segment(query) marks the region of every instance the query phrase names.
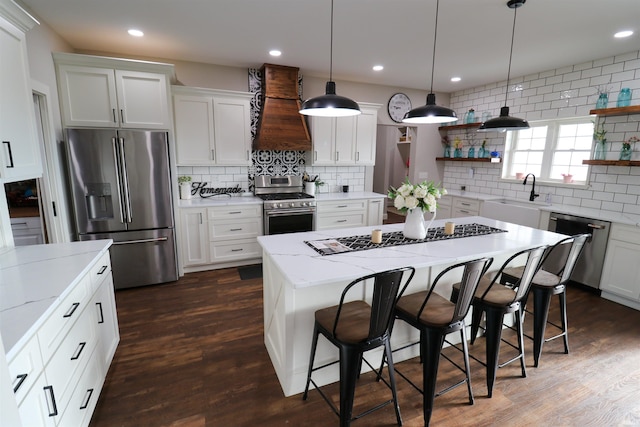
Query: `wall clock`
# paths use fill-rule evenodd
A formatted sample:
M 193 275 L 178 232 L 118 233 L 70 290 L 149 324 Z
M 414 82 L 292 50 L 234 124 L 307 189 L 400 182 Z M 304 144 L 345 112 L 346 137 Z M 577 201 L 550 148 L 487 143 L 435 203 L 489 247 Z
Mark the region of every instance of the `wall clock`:
M 412 109 L 411 102 L 409 98 L 406 94 L 402 93 L 397 93 L 392 95 L 388 103 L 388 113 L 391 119 L 397 123 L 401 123 L 403 118 L 407 112 Z

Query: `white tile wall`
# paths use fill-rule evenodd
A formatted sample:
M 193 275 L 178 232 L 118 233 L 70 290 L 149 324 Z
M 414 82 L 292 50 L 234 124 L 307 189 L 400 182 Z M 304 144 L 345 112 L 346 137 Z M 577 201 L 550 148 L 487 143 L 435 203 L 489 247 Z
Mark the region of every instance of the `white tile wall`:
M 615 107 L 617 96 L 620 89 L 626 86 L 632 90 L 631 105 L 640 105 L 640 50 L 630 53 L 511 79 L 507 101 L 511 116 L 525 118 L 530 121 L 567 117 L 588 116 L 597 99 L 597 86 L 607 86 L 610 90 L 608 107 Z M 591 166 L 588 185 L 584 187 L 537 183 L 536 188 L 542 202 L 548 194 L 554 203 L 636 214 L 640 214 L 640 167 Z M 529 184 L 525 187 L 519 182 L 500 179 L 502 164 L 464 162 L 460 163 L 445 162 L 444 182 L 445 188 L 458 189 L 463 185 L 470 191 L 527 200 L 531 189 Z M 461 118 L 470 108 L 475 108 L 477 118 L 487 111 L 495 118 L 504 104 L 506 85 L 506 81 L 451 94 L 451 106 Z M 614 160 L 618 158 L 622 142 L 634 135 L 640 137 L 640 114 L 624 116 L 611 116 L 600 119 L 607 131 L 607 159 Z M 488 133 L 477 138 L 489 137 L 487 145 L 491 150 L 504 151 L 504 134 Z M 633 160 L 640 160 L 640 142 L 634 146 Z M 457 133 L 462 139 L 466 134 L 461 131 L 453 131 L 450 136 L 451 142 Z M 474 168 L 474 177 L 469 179 L 469 168 Z

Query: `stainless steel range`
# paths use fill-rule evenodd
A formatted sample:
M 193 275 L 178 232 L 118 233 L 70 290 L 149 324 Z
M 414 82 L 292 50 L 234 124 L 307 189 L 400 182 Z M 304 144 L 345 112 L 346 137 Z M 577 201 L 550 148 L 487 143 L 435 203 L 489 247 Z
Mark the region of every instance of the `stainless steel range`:
M 254 194 L 264 200 L 263 213 L 264 235 L 309 231 L 314 230 L 316 205 L 314 197 L 303 192 L 303 181 L 301 176 L 269 176 L 261 175 L 255 177 Z

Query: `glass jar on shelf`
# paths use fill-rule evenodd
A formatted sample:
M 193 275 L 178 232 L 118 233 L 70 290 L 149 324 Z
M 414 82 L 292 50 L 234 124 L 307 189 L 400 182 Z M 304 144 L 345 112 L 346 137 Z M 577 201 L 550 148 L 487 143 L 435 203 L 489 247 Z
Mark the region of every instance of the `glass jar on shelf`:
M 600 93 L 596 103 L 595 109 L 603 109 L 607 108 L 608 102 L 608 93 Z
M 619 93 L 618 96 L 617 100 L 616 107 L 626 107 L 630 106 L 631 99 L 632 93 L 630 88 L 622 88 Z

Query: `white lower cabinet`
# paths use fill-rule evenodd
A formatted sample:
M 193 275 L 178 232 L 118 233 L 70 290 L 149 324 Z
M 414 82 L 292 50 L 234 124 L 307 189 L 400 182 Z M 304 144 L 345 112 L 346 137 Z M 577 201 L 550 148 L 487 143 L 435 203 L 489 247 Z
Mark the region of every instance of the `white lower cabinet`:
M 378 225 L 382 224 L 384 211 L 384 199 L 380 198 L 378 199 L 352 199 L 321 201 L 316 201 L 316 230 L 347 228 L 371 225 Z
M 478 216 L 480 211 L 480 201 L 476 199 L 467 198 L 461 197 L 453 197 L 452 204 L 451 218 L 456 218 L 472 216 Z
M 437 202 L 437 206 L 438 205 L 436 214 L 438 219 L 452 218 L 452 197 L 446 196 L 440 198 Z
M 611 229 L 604 264 L 600 287 L 603 297 L 640 310 L 640 262 L 640 230 L 636 227 L 613 223 Z
M 262 209 L 262 204 L 239 204 L 201 208 L 184 208 L 180 209 L 182 260 L 183 266 L 188 271 L 193 271 L 227 267 L 255 262 L 259 262 L 262 252 L 256 238 L 263 234 Z
M 17 351 L 8 364 L 17 403 L 23 427 L 40 426 L 87 426 L 97 402 L 105 377 L 119 341 L 119 337 L 109 253 L 107 252 L 88 268 L 88 273 L 73 281 L 73 287 L 65 298 L 54 308 L 49 316 L 22 348 Z
M 384 218 L 386 199 L 381 198 L 379 199 L 372 199 L 368 201 L 368 210 L 367 225 L 383 225 Z

